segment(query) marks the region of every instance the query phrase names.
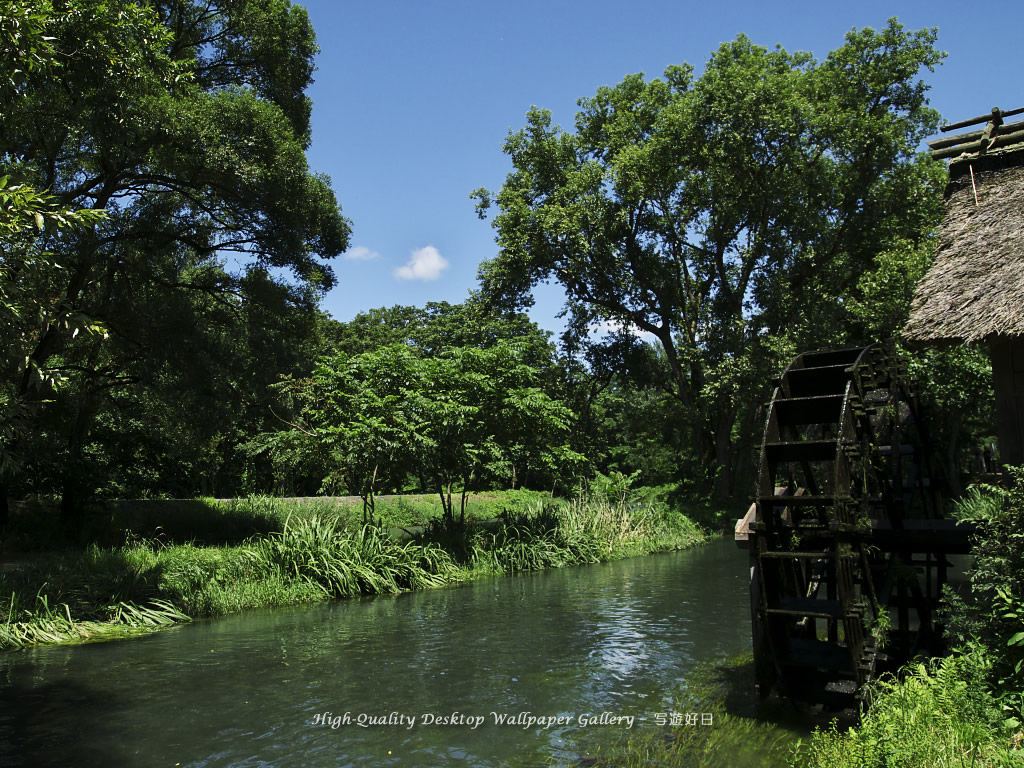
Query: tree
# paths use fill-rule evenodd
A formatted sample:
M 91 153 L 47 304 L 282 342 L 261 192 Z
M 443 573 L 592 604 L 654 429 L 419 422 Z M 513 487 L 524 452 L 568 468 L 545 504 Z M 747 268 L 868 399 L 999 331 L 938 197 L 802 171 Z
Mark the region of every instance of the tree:
M 351 357 L 343 354 L 321 357 L 310 378 L 287 385 L 297 397 L 301 424 L 295 424 L 327 457 L 327 473 L 323 484 L 336 487 L 340 477 L 342 486 L 360 495 L 363 501 L 364 522 L 375 523 L 375 497 L 378 487 L 389 480 L 403 477 L 415 457 L 418 426 L 410 413 L 409 394 L 421 375 L 422 362 L 402 345 L 392 345 Z
M 539 370 L 528 363 L 528 346 L 502 340 L 490 348 L 456 347 L 442 349 L 437 356 L 425 359 L 418 389 L 407 394 L 417 420 L 420 460 L 440 497 L 447 517 L 454 521 L 452 489 L 461 485 L 460 521 L 464 518 L 466 494 L 479 475 L 507 480 L 514 486 L 529 477 L 529 470 L 542 470 L 555 477 L 571 474 L 584 459 L 563 442 L 574 418 L 571 410 L 545 393 L 540 387 Z
M 583 459 L 562 442 L 572 420 L 572 411 L 540 390 L 538 370 L 527 363 L 528 345 L 502 341 L 489 348 L 445 347 L 432 357 L 420 357 L 401 343 L 351 357 L 343 353 L 321 357 L 311 377 L 281 383 L 293 415 L 284 420 L 293 428 L 264 438 L 269 451 L 292 450 L 296 439 L 307 442 L 303 455 L 326 457 L 325 486 L 340 477 L 345 487 L 362 495 L 366 520 L 373 522 L 374 495 L 382 484 L 400 482 L 404 474 L 418 468 L 440 496 L 446 518 L 454 523 L 453 491 L 460 488 L 460 522 L 464 520 L 466 494 L 477 479 L 522 481 L 532 469 L 554 474 L 570 470 Z
M 764 398 L 764 385 L 794 350 L 851 341 L 846 302 L 876 253 L 902 237 L 914 241 L 924 238 L 938 217 L 942 168 L 915 153 L 918 143 L 937 126 L 938 116 L 928 106 L 918 72 L 939 62 L 934 31 L 906 32 L 894 19 L 881 31 L 855 30 L 821 63 L 806 54 L 760 48 L 742 36 L 716 50 L 699 79 L 688 65 L 669 67 L 663 80 L 633 75 L 582 100 L 573 133 L 552 126 L 549 112 L 531 108 L 526 128 L 510 134 L 503 147 L 515 167 L 498 194 L 475 191 L 481 217 L 496 202 L 499 256 L 481 266 L 482 295 L 493 304 L 513 309 L 529 304 L 531 288 L 540 280 L 555 279 L 567 290 L 567 308 L 579 330 L 598 320 L 653 334 L 664 353 L 671 392 L 690 415 L 689 437 L 706 481 L 721 496 L 729 496 L 744 473 L 760 418 L 748 404 Z
M 992 411 L 994 400 L 991 364 L 985 351 L 977 346 L 921 347 L 909 349 L 898 343 L 898 347 L 908 362 L 912 376 L 918 381 L 927 405 L 929 435 L 933 445 L 945 447 L 944 454 L 940 457 L 949 490 L 955 497 L 961 493 L 962 454 L 965 447 L 981 452 L 980 446 L 986 442 L 994 442 Z M 863 275 L 858 284 L 858 297 L 847 303 L 852 317 L 862 325 L 870 338 L 899 337 L 908 321 L 915 288 L 932 263 L 934 255 L 934 238 L 915 243 L 899 240 L 875 257 L 875 269 Z
M 57 267 L 51 254 L 38 248 L 37 239 L 41 233 L 66 228 L 86 228 L 102 219 L 105 212 L 94 210 L 76 210 L 59 204 L 53 196 L 26 183 L 12 183 L 9 176 L 0 176 L 0 241 L 4 246 L 0 253 L 0 327 L 5 344 L 0 352 L 0 528 L 8 522 L 7 482 L 22 468 L 14 447 L 25 434 L 38 405 L 38 394 L 59 384 L 57 374 L 43 366 L 29 354 L 39 326 L 58 325 L 71 334 L 103 332 L 102 325 L 78 313 L 60 312 L 58 303 L 48 296 L 34 295 L 27 287 L 44 281 Z M 50 8 L 48 4 L 9 0 L 0 6 L 0 68 L 6 75 L 0 85 L 0 114 L 7 114 L 18 108 L 26 84 L 33 73 L 55 66 L 55 53 L 44 31 Z
M 400 306 L 373 309 L 359 314 L 347 323 L 338 323 L 331 334 L 332 348 L 354 355 L 374 350 L 387 345 L 403 344 L 420 357 L 433 357 L 446 347 L 474 346 L 487 349 L 502 341 L 513 341 L 526 346 L 530 364 L 544 370 L 552 368 L 555 350 L 548 338 L 549 333 L 540 329 L 525 313 L 501 312 L 487 307 L 475 293 L 459 305 L 446 302 L 429 302 L 423 307 Z
M 62 480 L 62 511 L 71 515 L 90 490 L 90 432 L 120 392 L 181 401 L 180 388 L 217 393 L 206 405 L 215 411 L 252 376 L 232 380 L 195 361 L 232 347 L 224 342 L 244 329 L 253 353 L 260 347 L 255 335 L 278 336 L 273 327 L 290 324 L 282 315 L 314 313 L 319 296 L 335 282 L 326 261 L 346 249 L 349 231 L 326 178 L 309 172 L 304 153 L 309 141 L 309 101 L 303 92 L 311 78 L 315 39 L 305 11 L 282 0 L 162 1 L 140 4 L 126 0 L 63 0 L 51 9 L 43 4 L 43 30 L 54 52 L 52 59 L 17 84 L 17 104 L 0 118 L 3 173 L 35 188 L 47 190 L 59 206 L 107 211 L 108 217 L 94 228 L 56 235 L 42 232 L 33 245 L 52 254 L 54 268 L 21 283 L 27 295 L 59 298 L 50 318 L 39 325 L 26 356 L 31 365 L 53 371 L 65 381 L 62 389 L 38 397 L 52 401 L 32 426 L 33 438 L 47 444 Z M 100 321 L 110 337 L 101 344 L 66 320 L 80 316 Z M 15 396 L 27 397 L 25 384 L 16 383 Z

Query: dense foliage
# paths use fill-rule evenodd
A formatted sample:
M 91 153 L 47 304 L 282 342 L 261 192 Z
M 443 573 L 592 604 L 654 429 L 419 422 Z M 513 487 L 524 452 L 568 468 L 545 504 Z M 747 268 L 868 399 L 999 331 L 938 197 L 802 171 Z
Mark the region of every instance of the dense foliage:
M 810 768 L 865 768 L 877 766 L 929 766 L 935 768 L 964 768 L 975 766 L 1008 768 L 1021 765 L 1020 736 L 1014 736 L 1018 728 L 1001 714 L 987 677 L 992 661 L 976 648 L 971 652 L 941 659 L 930 665 L 917 664 L 904 671 L 898 679 L 882 679 L 872 689 L 867 710 L 859 726 L 842 732 L 833 725 L 829 730 L 816 732 L 807 744 L 794 749 L 792 765 Z
M 548 479 L 583 461 L 562 438 L 568 432 L 572 412 L 540 389 L 538 370 L 526 361 L 531 349 L 526 345 L 500 340 L 491 347 L 445 346 L 428 355 L 418 355 L 404 345 L 391 345 L 350 357 L 342 353 L 320 359 L 310 377 L 285 384 L 295 412 L 293 430 L 273 435 L 268 444 L 272 454 L 279 454 L 282 447 L 304 446 L 304 455 L 317 455 L 326 472 L 325 483 L 362 495 L 369 521 L 373 523 L 373 500 L 380 487 L 403 487 L 409 474 L 417 475 L 440 495 L 447 517 L 454 519 L 452 492 L 457 484 L 461 490 L 460 519 L 464 517 L 466 493 L 478 477 L 490 485 L 498 483 L 516 486 L 535 472 Z
M 182 495 L 213 486 L 225 444 L 262 427 L 267 384 L 295 366 L 316 327 L 317 298 L 335 282 L 326 260 L 346 249 L 349 229 L 326 179 L 306 167 L 310 104 L 303 91 L 310 81 L 316 44 L 305 11 L 282 0 L 161 1 L 142 4 L 125 0 L 60 0 L 52 2 L 5 1 L 2 10 L 5 57 L 23 64 L 2 85 L 0 176 L 7 177 L 5 244 L 0 264 L 4 282 L 3 368 L 3 492 L 58 494 L 70 515 L 94 492 L 127 495 L 172 489 Z M 27 220 L 33 204 L 10 210 L 10 193 L 48 190 Z M 70 214 L 93 226 L 48 229 L 45 221 Z M 103 219 L 75 212 L 106 211 Z
M 1017 766 L 1024 763 L 1024 575 L 1024 470 L 1011 470 L 1015 483 L 1009 488 L 990 486 L 972 488 L 958 504 L 958 516 L 977 525 L 966 589 L 945 591 L 944 602 L 947 641 L 955 649 L 951 655 L 930 664 L 912 664 L 897 678 L 885 678 L 873 686 L 859 727 L 843 732 L 835 727 L 817 734 L 794 754 L 794 765 L 825 766 L 927 765 L 932 766 Z
M 968 571 L 969 587 L 960 592 L 946 591 L 946 632 L 953 645 L 964 646 L 978 644 L 987 650 L 992 661 L 991 682 L 1008 700 L 1007 704 L 1024 720 L 1024 467 L 1012 470 L 1014 484 L 1009 488 L 990 486 L 972 488 L 957 506 L 958 517 L 976 524 L 977 532 L 972 548 L 973 562 Z
M 523 307 L 535 283 L 553 278 L 565 288 L 573 329 L 580 334 L 598 320 L 612 325 L 622 336 L 638 330 L 653 335 L 661 352 L 662 375 L 672 396 L 685 407 L 686 435 L 704 486 L 729 496 L 749 470 L 750 445 L 762 419 L 749 404 L 763 399 L 763 385 L 796 350 L 877 340 L 850 310 L 849 300 L 862 297 L 858 284 L 879 254 L 923 243 L 936 223 L 944 174 L 939 164 L 916 154 L 918 143 L 938 126 L 938 114 L 928 108 L 919 72 L 938 63 L 934 31 L 908 32 L 893 20 L 882 31 L 856 30 L 821 63 L 806 54 L 759 48 L 743 36 L 715 51 L 699 78 L 688 65 L 670 67 L 662 80 L 633 75 L 581 102 L 573 133 L 552 125 L 550 112 L 532 108 L 525 128 L 509 135 L 504 147 L 515 169 L 494 198 L 500 255 L 481 266 L 482 296 L 499 306 Z M 492 194 L 477 190 L 481 215 L 492 205 Z

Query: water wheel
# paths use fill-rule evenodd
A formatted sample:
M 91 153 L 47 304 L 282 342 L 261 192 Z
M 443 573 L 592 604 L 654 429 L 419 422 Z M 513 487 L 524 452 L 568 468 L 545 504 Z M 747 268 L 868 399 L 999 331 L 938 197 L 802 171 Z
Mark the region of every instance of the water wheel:
M 918 399 L 905 367 L 890 345 L 800 354 L 786 369 L 771 400 L 762 444 L 756 501 L 737 527 L 737 541 L 750 549 L 753 644 L 757 685 L 763 695 L 776 687 L 789 696 L 804 699 L 826 692 L 854 693 L 887 663 L 900 663 L 918 653 L 938 653 L 940 636 L 935 625 L 935 610 L 948 565 L 946 553 L 967 551 L 967 532 L 941 517 L 941 499 L 930 459 L 930 447 Z

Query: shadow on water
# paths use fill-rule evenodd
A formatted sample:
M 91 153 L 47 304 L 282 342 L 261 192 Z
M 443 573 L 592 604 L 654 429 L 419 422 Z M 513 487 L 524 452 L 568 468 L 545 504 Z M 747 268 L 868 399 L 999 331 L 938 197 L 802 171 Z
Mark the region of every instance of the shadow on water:
M 117 749 L 118 703 L 107 691 L 101 692 L 84 681 L 58 680 L 40 683 L 31 679 L 33 672 L 28 664 L 14 667 L 0 684 L 0 764 L 8 768 L 63 768 L 74 765 L 106 765 L 115 768 L 140 764 L 137 756 Z
M 690 705 L 674 699 L 691 687 L 697 671 L 750 650 L 747 562 L 728 541 L 695 550 L 594 566 L 479 580 L 459 587 L 269 611 L 257 611 L 189 625 L 128 642 L 38 649 L 0 656 L 0 765 L 23 766 L 276 766 L 471 765 L 475 768 L 515 765 L 575 765 L 588 749 L 629 737 L 662 739 L 655 714 Z M 727 747 L 735 724 L 740 742 L 755 700 L 744 669 L 725 667 L 712 687 L 726 690 L 721 711 L 733 720 L 705 733 Z M 493 713 L 567 718 L 562 725 L 498 726 Z M 636 714 L 636 727 L 580 724 L 580 716 Z M 481 726 L 427 724 L 423 715 L 447 716 L 455 713 L 484 718 Z M 392 713 L 416 718 L 415 726 L 355 723 L 360 714 L 388 717 Z M 324 712 L 354 720 L 337 728 L 322 725 Z

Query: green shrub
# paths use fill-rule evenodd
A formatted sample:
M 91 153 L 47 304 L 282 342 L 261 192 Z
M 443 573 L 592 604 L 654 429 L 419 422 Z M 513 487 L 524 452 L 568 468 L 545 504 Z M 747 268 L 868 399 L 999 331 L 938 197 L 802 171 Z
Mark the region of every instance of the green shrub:
M 944 658 L 930 665 L 917 664 L 904 670 L 900 677 L 883 679 L 873 684 L 869 690 L 868 707 L 858 727 L 842 732 L 834 725 L 826 731 L 817 730 L 808 742 L 798 745 L 791 757 L 791 765 L 800 768 L 963 768 L 992 768 L 1024 765 L 1024 753 L 1014 748 L 1019 742 L 1015 723 L 1002 717 L 998 704 L 986 685 L 991 662 L 981 647 L 976 646 L 963 653 Z
M 977 531 L 972 547 L 973 562 L 968 571 L 969 589 L 961 594 L 948 590 L 944 597 L 947 636 L 953 646 L 977 642 L 987 648 L 992 661 L 992 682 L 1006 699 L 1006 706 L 1013 706 L 1020 718 L 1020 696 L 1024 688 L 1024 469 L 1010 468 L 1013 486 L 1007 489 L 994 486 L 973 487 L 957 506 L 957 518 L 975 522 Z
M 490 561 L 498 570 L 509 573 L 575 564 L 573 553 L 564 544 L 560 529 L 560 521 L 557 511 L 551 507 L 543 507 L 531 514 L 521 511 L 507 511 L 502 514 L 500 526 L 495 532 L 488 548 Z
M 417 541 L 426 546 L 434 546 L 448 553 L 459 564 L 470 566 L 477 557 L 484 533 L 472 522 L 462 522 L 455 518 L 450 518 L 440 514 L 426 523 L 423 532 L 417 537 Z

